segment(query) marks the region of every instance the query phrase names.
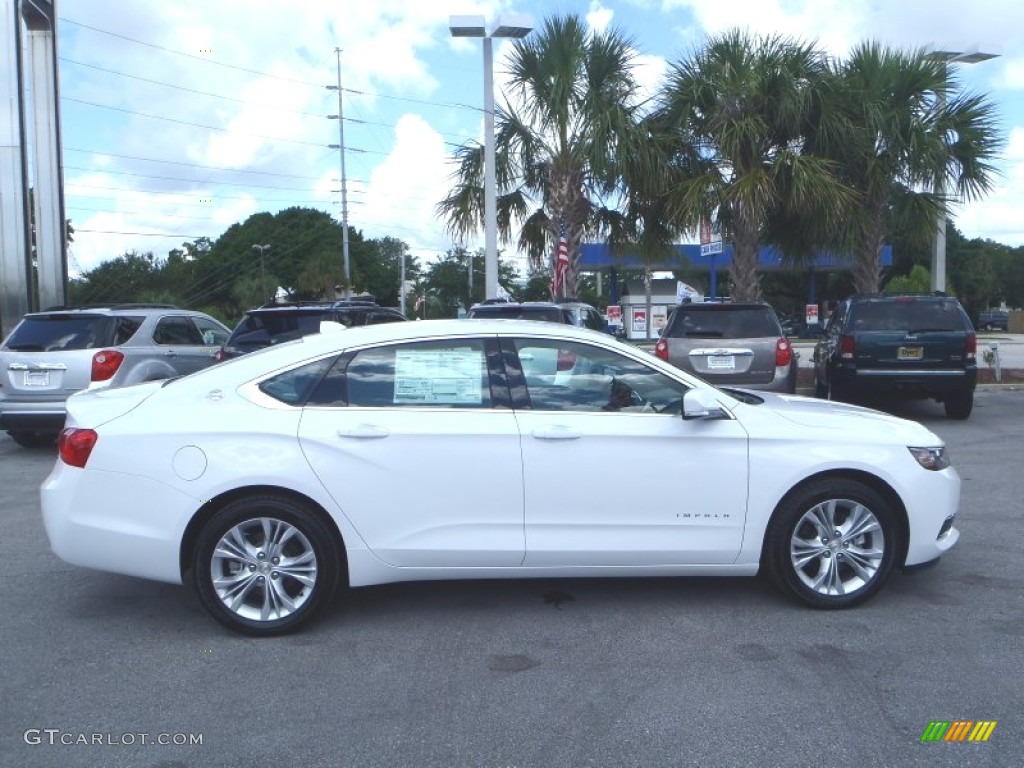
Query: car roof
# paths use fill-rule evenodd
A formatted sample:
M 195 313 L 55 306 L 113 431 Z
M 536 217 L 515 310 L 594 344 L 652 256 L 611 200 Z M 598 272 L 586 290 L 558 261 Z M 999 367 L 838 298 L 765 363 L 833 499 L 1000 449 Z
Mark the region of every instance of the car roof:
M 59 314 L 105 314 L 109 315 L 120 314 L 141 314 L 145 315 L 160 314 L 166 314 L 172 312 L 201 315 L 206 314 L 198 311 L 185 309 L 169 304 L 120 304 L 116 305 L 88 305 L 73 307 L 53 307 L 35 312 L 27 313 L 25 317 L 35 317 Z
M 697 303 L 689 302 L 676 305 L 676 309 L 680 309 L 704 311 L 722 311 L 730 309 L 750 309 L 771 308 L 771 305 L 765 302 L 703 302 Z

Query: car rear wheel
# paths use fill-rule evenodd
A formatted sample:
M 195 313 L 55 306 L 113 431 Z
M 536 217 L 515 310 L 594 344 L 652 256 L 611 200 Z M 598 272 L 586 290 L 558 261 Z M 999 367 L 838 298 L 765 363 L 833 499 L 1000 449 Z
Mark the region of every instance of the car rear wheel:
M 973 391 L 966 391 L 948 395 L 944 398 L 944 406 L 947 417 L 962 420 L 967 419 L 970 415 L 973 409 Z
M 200 600 L 213 617 L 234 631 L 253 636 L 272 636 L 292 631 L 315 617 L 332 596 L 337 585 L 340 557 L 333 538 L 325 526 L 308 508 L 287 498 L 270 494 L 237 499 L 215 514 L 200 532 L 194 552 L 193 569 L 195 584 Z
M 11 430 L 7 433 L 17 444 L 25 448 L 37 448 L 52 447 L 56 446 L 58 432 L 20 430 Z
M 836 479 L 819 481 L 800 489 L 783 501 L 768 530 L 765 548 L 765 564 L 773 580 L 785 591 L 812 607 L 830 609 L 852 607 L 865 601 L 880 589 L 891 573 L 900 544 L 894 511 L 886 500 L 872 489 L 856 481 Z

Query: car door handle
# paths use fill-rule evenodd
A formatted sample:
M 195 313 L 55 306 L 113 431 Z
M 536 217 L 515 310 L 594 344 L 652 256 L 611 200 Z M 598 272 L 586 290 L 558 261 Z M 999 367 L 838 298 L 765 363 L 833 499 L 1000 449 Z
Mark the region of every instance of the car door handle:
M 169 351 L 165 351 L 164 355 L 168 357 L 175 357 L 177 356 L 177 352 L 173 350 L 167 350 Z
M 545 440 L 563 440 L 578 439 L 582 437 L 582 433 L 563 426 L 550 426 L 536 429 L 531 433 L 535 438 Z
M 339 429 L 337 433 L 339 437 L 347 438 L 366 439 L 376 439 L 388 437 L 391 431 L 385 427 L 367 424 L 363 424 L 349 429 Z

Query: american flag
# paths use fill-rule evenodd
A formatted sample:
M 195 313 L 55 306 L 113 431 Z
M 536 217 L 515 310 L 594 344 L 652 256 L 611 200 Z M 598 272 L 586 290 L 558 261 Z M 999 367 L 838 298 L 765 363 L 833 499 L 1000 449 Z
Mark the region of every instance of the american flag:
M 553 298 L 557 298 L 564 297 L 566 276 L 568 272 L 570 264 L 568 252 L 568 245 L 566 233 L 564 225 L 561 228 L 558 242 L 552 279 L 551 290 Z

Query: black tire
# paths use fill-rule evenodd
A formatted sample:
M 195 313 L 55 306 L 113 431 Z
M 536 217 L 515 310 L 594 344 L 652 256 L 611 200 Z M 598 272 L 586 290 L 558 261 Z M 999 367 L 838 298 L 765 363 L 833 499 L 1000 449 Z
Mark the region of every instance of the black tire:
M 7 433 L 17 444 L 25 448 L 34 449 L 38 448 L 55 447 L 58 435 L 57 432 L 21 430 L 11 430 Z
M 815 388 L 814 393 L 816 398 L 821 399 L 828 399 L 828 386 L 822 381 L 819 378 L 816 370 L 814 382 Z
M 192 575 L 200 601 L 215 619 L 234 631 L 251 636 L 273 636 L 293 631 L 313 619 L 331 599 L 338 585 L 341 555 L 334 538 L 321 520 L 305 506 L 284 496 L 260 495 L 238 499 L 217 512 L 200 530 L 192 560 Z M 222 578 L 223 597 L 213 583 L 216 577 Z M 233 597 L 239 602 L 230 607 L 225 601 Z M 227 551 L 239 553 L 238 557 L 224 556 Z
M 881 495 L 859 482 L 842 478 L 818 480 L 794 491 L 780 503 L 766 533 L 762 562 L 774 582 L 783 590 L 807 605 L 821 609 L 841 609 L 861 604 L 876 593 L 890 576 L 902 544 L 895 511 Z M 833 531 L 826 533 L 818 523 L 832 522 Z
M 973 408 L 973 390 L 947 395 L 944 399 L 944 406 L 947 417 L 960 420 L 966 420 L 971 415 Z

